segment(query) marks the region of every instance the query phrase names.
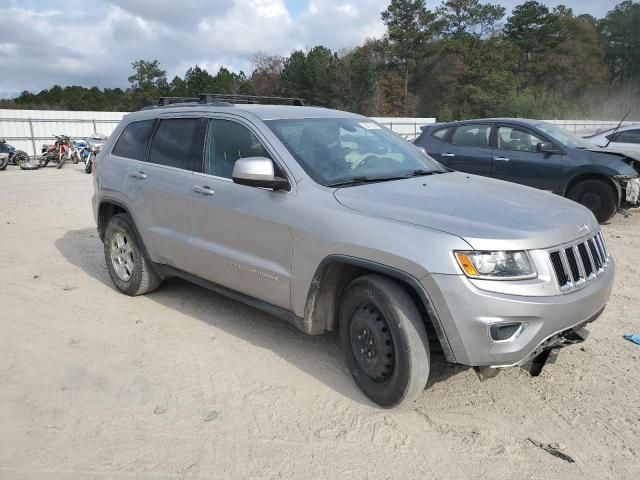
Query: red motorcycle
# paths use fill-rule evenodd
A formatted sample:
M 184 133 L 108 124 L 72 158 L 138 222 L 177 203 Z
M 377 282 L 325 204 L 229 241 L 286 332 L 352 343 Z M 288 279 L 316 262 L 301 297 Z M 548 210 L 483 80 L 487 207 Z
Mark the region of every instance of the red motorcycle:
M 54 162 L 56 164 L 56 168 L 59 169 L 65 164 L 66 160 L 71 158 L 71 139 L 65 135 L 54 135 L 56 140 L 52 145 L 42 144 L 42 155 L 39 160 L 40 167 L 46 167 L 50 162 Z

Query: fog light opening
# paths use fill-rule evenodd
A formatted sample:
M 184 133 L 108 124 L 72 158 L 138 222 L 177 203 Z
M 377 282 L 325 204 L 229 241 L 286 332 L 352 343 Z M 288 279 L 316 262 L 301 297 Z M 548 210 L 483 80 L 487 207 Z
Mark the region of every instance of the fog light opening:
M 490 336 L 493 341 L 504 341 L 512 339 L 524 328 L 522 323 L 517 322 L 515 323 L 508 323 L 494 324 L 490 326 Z

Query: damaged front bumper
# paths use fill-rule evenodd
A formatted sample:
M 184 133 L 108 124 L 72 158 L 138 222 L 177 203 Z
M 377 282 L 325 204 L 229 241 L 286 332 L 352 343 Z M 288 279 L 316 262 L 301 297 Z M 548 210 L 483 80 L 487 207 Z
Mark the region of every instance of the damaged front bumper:
M 585 325 L 595 320 L 603 311 L 599 311 L 592 319 L 579 325 L 557 333 L 547 338 L 539 344 L 537 348 L 521 361 L 513 365 L 503 366 L 473 367 L 481 381 L 494 377 L 499 373 L 500 369 L 518 366 L 529 372 L 531 376 L 538 376 L 547 363 L 555 363 L 555 358 L 560 348 L 584 342 L 589 337 L 589 332 L 585 327 Z
M 621 206 L 636 207 L 640 205 L 640 177 L 624 176 L 615 176 L 614 179 L 621 191 Z

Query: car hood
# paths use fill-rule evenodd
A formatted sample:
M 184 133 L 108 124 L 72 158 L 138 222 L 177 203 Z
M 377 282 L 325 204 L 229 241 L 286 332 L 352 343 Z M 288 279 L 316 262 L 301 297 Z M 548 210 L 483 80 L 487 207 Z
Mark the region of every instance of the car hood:
M 626 147 L 602 147 L 598 148 L 591 148 L 586 151 L 602 154 L 602 153 L 615 155 L 618 156 L 625 156 L 637 161 L 640 161 L 640 148 Z
M 545 248 L 571 241 L 597 229 L 598 224 L 591 212 L 583 206 L 554 194 L 507 182 L 456 172 L 340 188 L 334 192 L 335 198 L 344 206 L 363 213 L 409 223 L 449 233 L 461 237 L 476 250 L 521 249 L 532 249 Z

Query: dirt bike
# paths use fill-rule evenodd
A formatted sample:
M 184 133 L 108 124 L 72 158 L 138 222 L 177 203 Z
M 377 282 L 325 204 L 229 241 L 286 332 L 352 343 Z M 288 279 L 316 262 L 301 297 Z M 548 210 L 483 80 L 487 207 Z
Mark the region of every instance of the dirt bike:
M 54 162 L 56 164 L 56 168 L 59 169 L 64 165 L 67 159 L 71 159 L 72 150 L 71 141 L 69 137 L 65 135 L 55 135 L 56 140 L 52 145 L 42 144 L 42 155 L 39 160 L 40 167 L 46 167 L 50 162 Z

